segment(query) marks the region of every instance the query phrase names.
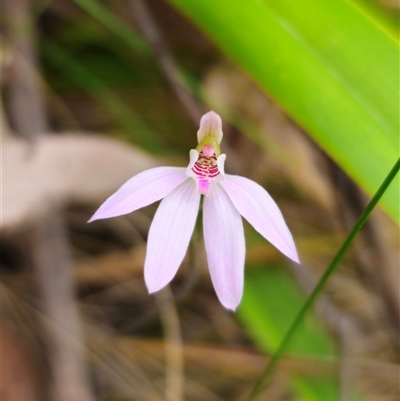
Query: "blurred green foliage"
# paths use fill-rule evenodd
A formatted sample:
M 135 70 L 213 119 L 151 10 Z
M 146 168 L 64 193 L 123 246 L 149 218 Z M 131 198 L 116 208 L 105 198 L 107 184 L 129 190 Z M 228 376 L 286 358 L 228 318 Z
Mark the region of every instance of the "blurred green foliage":
M 305 301 L 304 297 L 285 271 L 284 266 L 280 265 L 275 266 L 256 265 L 247 266 L 244 297 L 238 311 L 239 316 L 258 344 L 268 353 L 273 353 L 276 349 Z M 287 354 L 305 357 L 319 357 L 323 360 L 331 358 L 336 355 L 336 347 L 329 335 L 315 316 L 309 315 L 304 323 L 298 330 L 292 342 L 287 349 Z M 321 375 L 316 372 L 315 377 L 311 379 L 300 375 L 292 377 L 292 386 L 295 392 L 304 399 L 316 401 L 320 400 L 333 401 L 338 399 L 338 384 L 336 379 L 325 375 Z
M 186 155 L 193 142 L 191 135 L 182 135 L 182 132 L 191 132 L 195 129 L 186 118 L 175 98 L 171 95 L 170 90 L 146 42 L 139 37 L 133 30 L 99 2 L 76 2 L 83 7 L 82 11 L 73 18 L 57 22 L 47 33 L 39 38 L 39 48 L 47 81 L 52 89 L 62 96 L 72 96 L 82 90 L 101 106 L 103 112 L 112 121 L 108 128 L 115 136 L 139 146 L 148 151 L 160 155 L 178 157 L 180 153 Z M 124 34 L 130 36 L 123 39 Z M 117 20 L 120 25 L 117 29 Z
M 356 182 L 370 194 L 374 193 L 398 157 L 399 151 L 398 135 L 399 131 L 399 74 L 398 43 L 392 35 L 381 29 L 382 18 L 374 22 L 373 16 L 350 0 L 337 0 L 332 2 L 277 0 L 247 1 L 237 0 L 217 2 L 198 0 L 169 0 L 202 28 L 222 50 L 234 60 L 302 126 L 307 132 Z M 399 222 L 399 183 L 397 180 L 388 191 L 382 201 L 382 205 L 392 218 Z

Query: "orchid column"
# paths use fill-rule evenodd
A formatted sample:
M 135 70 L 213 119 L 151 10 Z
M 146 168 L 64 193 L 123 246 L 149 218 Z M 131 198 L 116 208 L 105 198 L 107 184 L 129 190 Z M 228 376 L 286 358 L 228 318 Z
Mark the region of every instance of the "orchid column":
M 187 168 L 175 167 L 160 167 L 147 170 L 134 176 L 105 201 L 89 221 L 123 215 L 162 199 L 149 231 L 147 250 L 145 265 L 145 281 L 150 293 L 157 291 L 167 285 L 175 275 L 186 253 L 195 225 L 200 203 L 200 197 L 204 195 L 203 210 L 203 220 L 204 238 L 209 269 L 214 287 L 220 301 L 226 308 L 235 310 L 242 298 L 245 252 L 245 241 L 241 216 L 245 218 L 256 230 L 284 254 L 295 262 L 299 262 L 295 245 L 291 234 L 277 205 L 266 191 L 258 184 L 244 177 L 225 174 L 224 170 L 225 154 L 221 154 L 219 146 L 223 136 L 221 117 L 211 110 L 201 118 L 199 130 L 197 134 L 198 146 L 190 151 L 190 161 Z

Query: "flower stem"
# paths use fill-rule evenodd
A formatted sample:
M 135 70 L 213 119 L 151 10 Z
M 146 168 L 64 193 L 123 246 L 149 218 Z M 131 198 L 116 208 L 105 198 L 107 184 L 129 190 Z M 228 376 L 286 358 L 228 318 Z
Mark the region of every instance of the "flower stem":
M 297 328 L 321 291 L 325 285 L 328 279 L 334 271 L 357 235 L 382 196 L 385 192 L 393 180 L 400 169 L 400 158 L 399 158 L 373 197 L 356 223 L 332 261 L 318 282 L 291 325 L 276 351 L 271 357 L 267 366 L 259 379 L 255 385 L 247 401 L 252 401 L 262 388 L 269 377 Z

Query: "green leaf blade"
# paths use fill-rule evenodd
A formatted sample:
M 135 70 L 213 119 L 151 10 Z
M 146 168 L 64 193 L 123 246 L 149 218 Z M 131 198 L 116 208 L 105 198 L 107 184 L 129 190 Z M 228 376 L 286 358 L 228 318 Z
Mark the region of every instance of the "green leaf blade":
M 314 0 L 304 0 L 300 2 L 267 0 L 259 1 L 233 0 L 229 2 L 213 2 L 201 0 L 169 0 L 174 4 L 205 31 L 215 43 L 245 70 L 261 88 L 271 95 L 350 176 L 369 194 L 373 194 L 398 156 L 399 110 L 398 44 L 349 1 L 321 2 Z M 389 190 L 382 200 L 382 206 L 394 220 L 399 221 L 398 201 L 399 197 L 399 185 L 398 180 Z

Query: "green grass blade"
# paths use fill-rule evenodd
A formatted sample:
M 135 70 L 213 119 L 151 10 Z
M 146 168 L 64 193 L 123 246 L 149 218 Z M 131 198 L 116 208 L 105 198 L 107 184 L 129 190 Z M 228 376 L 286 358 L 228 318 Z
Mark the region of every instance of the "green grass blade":
M 277 349 L 271 358 L 266 368 L 249 397 L 247 401 L 252 401 L 264 384 L 272 372 L 283 352 L 288 345 L 294 334 L 303 320 L 306 314 L 310 309 L 318 295 L 320 294 L 327 281 L 334 271 L 352 243 L 354 239 L 361 229 L 375 207 L 394 179 L 400 169 L 400 160 L 399 158 L 377 191 L 356 223 L 343 244 L 326 270 L 310 295 L 297 315 Z
M 281 264 L 267 265 L 257 262 L 247 266 L 243 299 L 238 310 L 238 316 L 247 333 L 251 335 L 254 342 L 264 351 L 271 354 L 277 349 L 282 338 L 300 309 L 305 300 L 305 296 Z M 308 371 L 284 372 L 288 380 L 289 388 L 295 399 L 300 399 L 304 401 L 337 401 L 340 397 L 341 384 L 337 372 L 339 361 L 337 346 L 333 337 L 314 313 L 310 313 L 297 331 L 295 337 L 290 343 L 287 351 L 294 362 L 298 357 L 299 365 L 304 361 L 309 361 L 322 366 L 313 372 Z M 353 385 L 346 390 L 351 394 L 351 401 L 366 401 L 365 396 Z
M 126 23 L 116 16 L 99 2 L 95 0 L 72 0 L 95 19 L 99 21 L 118 37 L 135 50 L 140 53 L 146 54 L 150 54 L 150 48 L 146 42 L 137 35 L 134 32 Z
M 129 135 L 135 144 L 141 146 L 145 149 L 154 152 L 158 152 L 165 151 L 165 144 L 161 137 L 139 116 L 135 114 L 134 110 L 128 107 L 122 99 L 98 77 L 64 48 L 57 43 L 49 39 L 43 39 L 41 43 L 41 51 L 47 62 L 52 64 L 73 82 L 99 101 L 111 115 L 115 118 L 117 122 Z
M 298 312 L 305 299 L 301 291 L 282 265 L 267 265 L 258 263 L 247 266 L 244 293 L 243 299 L 238 310 L 238 317 L 248 332 L 261 349 L 268 353 L 272 353 L 279 345 L 280 341 Z M 310 314 L 298 331 L 295 339 L 290 345 L 288 352 L 294 357 L 334 361 L 337 354 L 336 346 L 334 340 L 330 337 L 328 332 L 314 314 Z M 336 401 L 338 395 L 337 378 L 325 372 L 311 378 L 298 373 L 290 375 L 290 387 L 297 397 L 305 401 L 317 401 L 323 399 L 327 401 Z

